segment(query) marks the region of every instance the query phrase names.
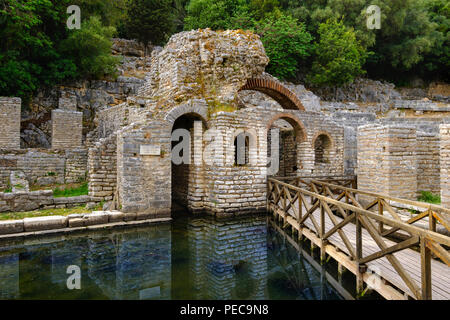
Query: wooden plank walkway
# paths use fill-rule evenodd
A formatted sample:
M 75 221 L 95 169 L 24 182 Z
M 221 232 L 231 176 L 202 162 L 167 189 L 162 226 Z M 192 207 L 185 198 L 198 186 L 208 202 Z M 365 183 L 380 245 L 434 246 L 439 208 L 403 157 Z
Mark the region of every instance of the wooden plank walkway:
M 382 279 L 383 283 L 387 283 L 393 287 L 402 291 L 399 295 L 394 295 L 393 298 L 400 298 L 403 293 L 414 299 L 414 295 L 402 279 L 389 261 L 383 257 L 367 263 L 368 268 L 371 272 L 375 273 Z M 432 277 L 432 299 L 445 300 L 450 300 L 450 267 L 439 261 L 432 259 L 431 263 Z M 420 253 L 412 249 L 406 249 L 392 254 L 400 261 L 408 274 L 420 288 L 421 282 L 421 257 Z M 367 230 L 362 228 L 362 245 L 363 257 L 380 251 L 380 248 L 370 235 Z M 292 208 L 288 210 L 289 218 L 279 209 L 282 205 L 281 200 L 278 202 L 279 208 L 273 208 L 274 213 L 280 215 L 284 220 L 293 227 L 298 230 L 298 222 L 295 218 L 295 214 Z M 316 244 L 320 246 L 320 240 L 310 219 L 306 219 L 305 226 L 309 229 L 308 233 L 303 227 L 303 235 Z M 328 238 L 328 243 L 349 256 L 349 251 L 337 232 Z M 356 229 L 355 224 L 351 223 L 342 227 L 342 230 L 348 238 L 353 248 L 356 247 Z M 325 213 L 325 233 L 333 228 L 334 225 L 330 218 Z M 320 208 L 317 208 L 312 214 L 316 221 L 320 221 L 321 215 Z M 397 243 L 383 237 L 386 244 L 390 247 Z M 385 287 L 380 293 L 385 297 L 389 297 L 391 293 L 386 293 Z M 335 219 L 339 224 L 343 219 L 335 215 Z M 306 207 L 302 205 L 303 212 L 307 211 Z M 298 200 L 294 202 L 298 209 Z

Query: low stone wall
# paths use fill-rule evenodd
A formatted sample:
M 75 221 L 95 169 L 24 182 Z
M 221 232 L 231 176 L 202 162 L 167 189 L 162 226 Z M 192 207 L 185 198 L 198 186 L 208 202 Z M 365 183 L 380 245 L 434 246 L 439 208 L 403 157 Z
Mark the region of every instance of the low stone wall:
M 9 178 L 12 171 L 20 171 L 24 172 L 30 185 L 39 185 L 43 186 L 58 183 L 69 183 L 81 181 L 85 178 L 87 167 L 87 149 L 70 149 L 63 151 L 57 150 L 35 149 L 22 149 L 20 150 L 0 150 L 0 188 L 6 188 L 9 182 Z
M 99 201 L 104 200 L 108 201 L 113 199 L 113 197 L 117 184 L 117 136 L 114 134 L 107 138 L 101 140 L 95 144 L 95 146 L 89 149 L 88 160 L 88 172 L 89 194 L 90 196 Z
M 41 209 L 66 208 L 83 205 L 93 201 L 89 196 L 65 197 L 53 198 L 53 190 L 40 190 L 38 191 L 20 192 L 6 193 L 0 192 L 0 212 L 14 212 L 29 211 Z
M 108 224 L 119 225 L 133 224 L 134 221 L 139 222 L 139 221 L 148 220 L 148 222 L 167 222 L 171 220 L 167 216 L 157 215 L 143 218 L 135 213 L 124 213 L 117 211 L 96 211 L 92 213 L 78 214 L 73 214 L 66 216 L 48 216 L 28 218 L 17 220 L 0 221 L 0 236 L 9 236 L 19 234 L 23 236 L 30 235 L 39 235 L 35 232 L 43 232 L 52 230 L 64 232 L 74 230 L 78 230 L 97 225 L 102 226 L 107 226 Z
M 443 207 L 450 208 L 450 124 L 440 125 L 440 151 L 441 173 L 441 203 Z

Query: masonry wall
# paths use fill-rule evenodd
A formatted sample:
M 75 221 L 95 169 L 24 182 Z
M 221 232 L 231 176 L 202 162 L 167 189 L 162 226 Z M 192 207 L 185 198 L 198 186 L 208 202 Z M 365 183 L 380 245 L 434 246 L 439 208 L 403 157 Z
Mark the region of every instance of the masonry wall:
M 441 175 L 441 205 L 447 208 L 450 208 L 450 124 L 440 125 L 440 153 Z
M 21 111 L 21 98 L 0 97 L 0 148 L 11 149 L 20 149 L 20 133 Z
M 417 194 L 417 135 L 415 129 L 402 126 L 383 126 L 375 124 L 369 125 L 358 127 L 358 189 L 374 192 L 383 193 L 396 197 L 413 200 L 416 200 Z
M 109 138 L 102 139 L 89 149 L 87 162 L 88 174 L 88 181 L 89 195 L 97 200 L 104 200 L 108 201 L 112 200 L 117 187 L 117 135 L 113 134 L 108 137 Z
M 0 188 L 6 188 L 9 182 L 9 178 L 12 171 L 20 171 L 24 172 L 30 185 L 38 185 L 43 186 L 58 183 L 67 183 L 80 182 L 85 180 L 87 167 L 87 149 L 54 150 L 36 149 L 22 149 L 20 150 L 4 150 L 0 152 Z
M 170 215 L 171 203 L 171 158 L 170 125 L 165 121 L 158 121 L 154 120 L 144 126 L 132 125 L 118 132 L 117 146 L 118 154 L 117 156 L 118 188 L 120 203 L 123 212 L 136 212 L 143 219 L 158 216 L 165 216 Z M 141 146 L 146 146 L 159 147 L 160 151 L 158 155 L 143 154 Z
M 82 141 L 83 113 L 81 112 L 66 110 L 56 109 L 52 111 L 52 149 L 62 149 L 77 148 L 82 145 Z
M 440 141 L 439 136 L 433 133 L 427 133 L 419 131 L 417 133 L 417 147 L 416 151 L 417 157 L 417 191 L 427 191 L 435 194 L 439 194 L 441 189 L 440 180 Z

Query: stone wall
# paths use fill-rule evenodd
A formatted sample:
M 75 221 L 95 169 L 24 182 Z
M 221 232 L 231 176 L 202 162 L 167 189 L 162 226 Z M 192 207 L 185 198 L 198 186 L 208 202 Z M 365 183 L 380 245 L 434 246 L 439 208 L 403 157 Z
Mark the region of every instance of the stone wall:
M 27 192 L 23 191 L 8 193 L 0 192 L 0 212 L 12 212 L 29 211 L 41 209 L 64 208 L 83 205 L 91 201 L 90 196 L 66 197 L 53 198 L 53 190 L 41 190 L 39 191 L 31 191 Z
M 170 125 L 165 121 L 152 121 L 149 123 L 141 126 L 135 125 L 131 125 L 118 132 L 117 143 L 117 179 L 120 204 L 122 212 L 136 212 L 141 215 L 143 220 L 155 215 L 170 215 L 171 201 L 171 146 Z M 155 149 L 160 152 L 155 153 L 146 151 L 146 149 Z
M 440 141 L 439 136 L 433 133 L 425 133 L 421 131 L 417 131 L 417 147 L 416 151 L 417 157 L 417 191 L 427 191 L 435 194 L 439 194 L 441 189 L 440 180 Z
M 401 126 L 383 126 L 375 124 L 358 127 L 358 189 L 374 192 L 387 194 L 391 196 L 407 199 L 416 200 L 417 194 L 417 135 L 415 129 Z
M 440 153 L 441 175 L 441 205 L 447 208 L 450 208 L 450 124 L 440 125 Z
M 88 169 L 88 177 L 89 195 L 97 200 L 112 200 L 117 187 L 117 135 L 113 134 L 108 137 L 97 142 L 93 147 L 89 148 L 87 165 Z
M 65 183 L 73 183 L 86 181 L 88 168 L 87 164 L 88 158 L 88 153 L 87 149 L 82 148 L 78 149 L 69 149 L 65 150 L 65 160 L 66 158 L 65 166 Z
M 84 180 L 87 168 L 87 149 L 50 150 L 40 149 L 22 149 L 20 150 L 4 150 L 0 151 L 0 188 L 7 188 L 9 181 L 9 177 L 12 171 L 20 171 L 24 172 L 30 185 L 48 185 L 57 183 L 61 184 L 65 183 L 80 182 Z
M 83 115 L 81 112 L 66 110 L 54 109 L 56 110 L 52 110 L 52 149 L 65 149 L 76 148 L 81 147 L 82 143 Z
M 21 99 L 19 98 L 0 97 L 0 148 L 16 149 L 20 149 L 20 131 L 21 109 Z

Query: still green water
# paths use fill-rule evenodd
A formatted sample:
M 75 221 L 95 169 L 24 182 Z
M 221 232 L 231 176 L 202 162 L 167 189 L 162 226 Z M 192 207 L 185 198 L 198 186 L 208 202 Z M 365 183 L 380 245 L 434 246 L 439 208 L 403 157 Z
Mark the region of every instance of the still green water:
M 0 243 L 0 299 L 309 299 L 341 299 L 337 291 L 326 282 L 323 271 L 315 269 L 286 239 L 282 232 L 275 230 L 266 216 L 249 216 L 220 221 L 209 217 L 176 216 L 171 223 L 141 227 L 80 233 L 75 235 Z M 68 289 L 67 282 L 72 273 L 66 273 L 69 266 L 80 267 L 80 289 Z

